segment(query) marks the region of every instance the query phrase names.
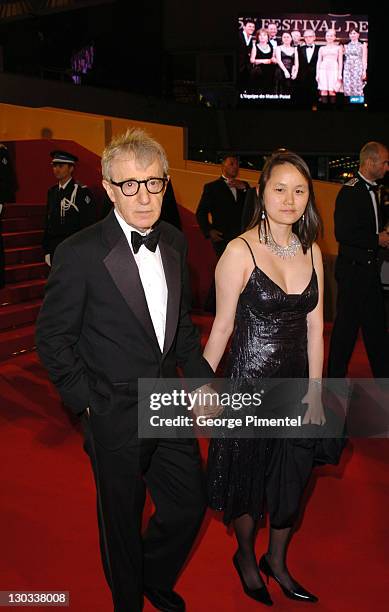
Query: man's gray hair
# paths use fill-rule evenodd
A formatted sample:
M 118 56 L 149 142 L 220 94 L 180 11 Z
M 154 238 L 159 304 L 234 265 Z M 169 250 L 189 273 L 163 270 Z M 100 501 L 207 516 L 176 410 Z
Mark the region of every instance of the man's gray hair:
M 360 165 L 364 165 L 368 159 L 372 159 L 373 161 L 377 160 L 382 149 L 386 149 L 385 145 L 379 142 L 375 141 L 371 141 L 364 145 L 361 150 L 359 158 L 360 160 Z
M 126 132 L 114 137 L 104 150 L 101 158 L 102 174 L 104 179 L 109 181 L 111 178 L 111 163 L 113 159 L 127 155 L 134 159 L 136 163 L 142 167 L 146 167 L 153 163 L 157 158 L 160 161 L 164 177 L 168 175 L 168 161 L 165 151 L 162 146 L 142 129 L 138 128 L 129 128 Z

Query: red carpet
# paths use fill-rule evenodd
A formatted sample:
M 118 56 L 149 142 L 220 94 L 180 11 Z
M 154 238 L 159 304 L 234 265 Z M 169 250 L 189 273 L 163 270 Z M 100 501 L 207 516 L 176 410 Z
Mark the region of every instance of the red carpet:
M 87 458 L 82 449 L 80 434 L 68 418 L 35 355 L 30 353 L 0 365 L 0 456 L 1 524 L 0 590 L 66 590 L 70 592 L 70 609 L 74 612 L 109 612 L 113 609 L 100 564 L 95 513 L 94 487 Z M 289 564 L 296 578 L 321 598 L 314 610 L 329 612 L 362 612 L 387 610 L 387 589 L 389 530 L 387 511 L 389 504 L 388 440 L 355 440 L 347 447 L 340 466 L 317 469 L 309 491 L 304 520 L 290 547 Z M 231 564 L 231 558 L 235 547 L 234 540 L 217 517 L 209 513 L 193 554 L 177 585 L 187 602 L 188 612 L 229 612 L 265 609 L 244 596 Z M 272 583 L 270 587 L 276 610 L 301 610 L 306 604 L 288 601 Z M 353 361 L 352 375 L 370 376 L 363 351 L 359 344 Z M 258 537 L 258 554 L 265 550 L 267 538 L 266 525 Z M 146 602 L 146 612 L 153 608 Z

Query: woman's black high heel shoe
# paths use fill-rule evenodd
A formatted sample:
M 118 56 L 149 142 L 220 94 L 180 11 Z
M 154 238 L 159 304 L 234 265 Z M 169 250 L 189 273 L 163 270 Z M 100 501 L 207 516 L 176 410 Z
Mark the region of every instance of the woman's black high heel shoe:
M 258 602 L 262 603 L 267 606 L 272 606 L 273 602 L 265 585 L 259 588 L 254 589 L 250 589 L 247 585 L 243 576 L 238 562 L 235 554 L 233 558 L 233 564 L 238 574 L 244 591 L 247 596 L 253 599 Z
M 289 598 L 294 600 L 305 601 L 309 602 L 314 603 L 318 601 L 318 597 L 314 595 L 309 592 L 296 582 L 294 580 L 294 587 L 291 589 L 286 588 L 281 582 L 279 578 L 276 576 L 267 560 L 264 554 L 259 561 L 259 567 L 260 571 L 264 573 L 267 579 L 267 583 L 269 583 L 269 577 L 273 578 L 277 582 L 281 588 L 285 596 Z

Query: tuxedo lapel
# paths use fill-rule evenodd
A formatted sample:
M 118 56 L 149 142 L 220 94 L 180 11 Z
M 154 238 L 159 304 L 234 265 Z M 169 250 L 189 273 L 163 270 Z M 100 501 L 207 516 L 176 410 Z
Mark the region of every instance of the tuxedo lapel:
M 127 304 L 142 326 L 148 335 L 158 347 L 158 342 L 148 308 L 146 298 L 140 278 L 138 268 L 124 232 L 121 229 L 112 212 L 103 223 L 103 234 L 111 249 L 103 261 L 116 286 L 125 300 Z
M 166 242 L 162 232 L 159 246 L 164 270 L 168 292 L 165 335 L 163 354 L 167 353 L 173 341 L 176 334 L 179 315 L 181 296 L 181 270 L 179 253 L 167 242 Z
M 236 204 L 236 200 L 231 190 L 227 184 L 227 183 L 221 176 L 219 180 L 220 182 L 220 189 L 224 199 L 224 195 L 226 192 L 228 193 L 233 204 Z M 238 192 L 240 190 L 237 190 L 237 194 Z

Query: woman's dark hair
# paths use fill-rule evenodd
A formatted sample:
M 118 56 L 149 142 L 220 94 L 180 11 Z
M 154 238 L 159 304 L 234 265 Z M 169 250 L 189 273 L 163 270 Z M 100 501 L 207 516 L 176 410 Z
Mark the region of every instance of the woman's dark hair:
M 313 184 L 309 169 L 305 161 L 295 153 L 290 151 L 280 151 L 272 154 L 266 162 L 259 179 L 258 190 L 253 216 L 249 224 L 247 229 L 251 229 L 263 223 L 266 236 L 270 230 L 266 214 L 264 199 L 264 191 L 272 172 L 275 167 L 288 163 L 295 167 L 302 175 L 306 180 L 308 184 L 309 194 L 308 201 L 304 213 L 304 220 L 302 216 L 297 222 L 293 224 L 293 231 L 299 238 L 304 254 L 309 249 L 322 231 L 322 221 L 316 205 Z

